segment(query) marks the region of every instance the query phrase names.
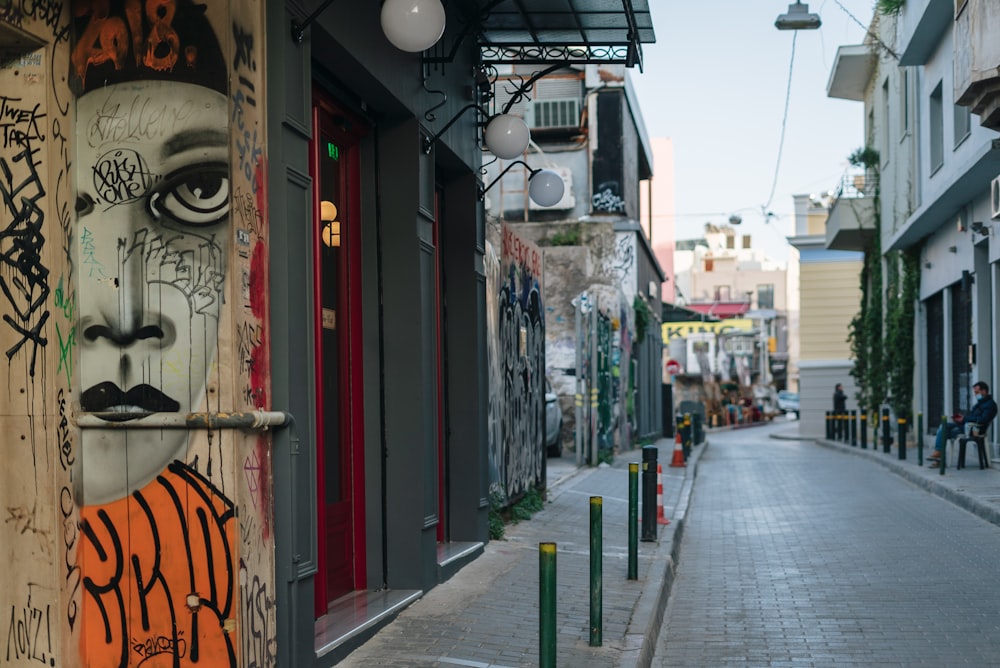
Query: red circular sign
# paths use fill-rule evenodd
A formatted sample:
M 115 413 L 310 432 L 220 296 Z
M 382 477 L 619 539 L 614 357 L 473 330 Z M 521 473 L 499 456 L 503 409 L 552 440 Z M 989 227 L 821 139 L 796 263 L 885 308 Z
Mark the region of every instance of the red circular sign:
M 665 367 L 666 371 L 670 376 L 677 375 L 681 370 L 681 365 L 677 360 L 671 359 L 667 361 Z

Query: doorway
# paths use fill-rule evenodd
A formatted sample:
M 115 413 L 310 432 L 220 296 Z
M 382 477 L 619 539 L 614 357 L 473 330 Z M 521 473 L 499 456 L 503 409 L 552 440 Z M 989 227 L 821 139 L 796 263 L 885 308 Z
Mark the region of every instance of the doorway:
M 316 616 L 325 615 L 331 602 L 366 585 L 364 519 L 363 359 L 361 321 L 361 230 L 360 143 L 370 129 L 364 121 L 348 112 L 319 88 L 313 88 L 313 136 L 311 162 L 314 187 L 314 298 L 316 378 L 318 541 L 319 562 L 316 583 Z

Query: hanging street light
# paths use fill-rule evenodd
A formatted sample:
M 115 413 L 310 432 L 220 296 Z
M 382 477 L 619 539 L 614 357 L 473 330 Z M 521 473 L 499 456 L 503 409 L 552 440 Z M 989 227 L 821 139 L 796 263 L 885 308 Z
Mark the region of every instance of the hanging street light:
M 818 14 L 813 13 L 809 13 L 808 4 L 804 4 L 797 0 L 795 3 L 789 5 L 787 13 L 779 15 L 775 21 L 775 27 L 780 30 L 814 30 L 820 28 L 821 24 L 821 20 Z

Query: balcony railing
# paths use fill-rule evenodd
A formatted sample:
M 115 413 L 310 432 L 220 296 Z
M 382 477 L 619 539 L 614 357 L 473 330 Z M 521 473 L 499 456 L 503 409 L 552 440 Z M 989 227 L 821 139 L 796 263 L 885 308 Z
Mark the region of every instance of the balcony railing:
M 875 218 L 874 197 L 878 184 L 878 174 L 869 170 L 850 170 L 841 177 L 826 223 L 826 247 L 835 250 L 863 251 L 868 247 L 875 230 Z
M 848 170 L 841 178 L 838 186 L 834 193 L 834 199 L 835 201 L 841 198 L 849 198 L 872 197 L 878 184 L 878 176 L 876 172 L 867 170 Z

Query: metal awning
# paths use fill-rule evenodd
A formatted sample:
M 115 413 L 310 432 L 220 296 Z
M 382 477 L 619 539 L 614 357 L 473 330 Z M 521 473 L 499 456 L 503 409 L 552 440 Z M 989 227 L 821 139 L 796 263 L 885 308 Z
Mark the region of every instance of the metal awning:
M 471 21 L 465 32 L 476 34 L 483 64 L 621 64 L 642 69 L 642 44 L 656 42 L 648 0 L 470 0 L 479 16 Z M 451 59 L 428 54 L 424 60 L 443 62 Z

